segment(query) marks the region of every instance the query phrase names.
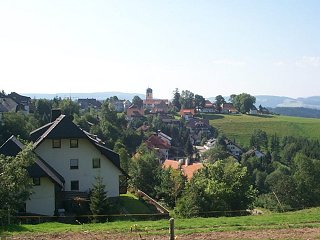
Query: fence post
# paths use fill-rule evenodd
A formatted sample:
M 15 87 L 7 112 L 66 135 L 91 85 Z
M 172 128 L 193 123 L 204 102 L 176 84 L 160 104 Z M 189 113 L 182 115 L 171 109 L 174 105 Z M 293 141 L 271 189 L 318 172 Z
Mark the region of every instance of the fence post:
M 174 218 L 170 218 L 169 222 L 170 224 L 169 232 L 170 234 L 170 240 L 174 240 L 175 239 L 174 232 Z

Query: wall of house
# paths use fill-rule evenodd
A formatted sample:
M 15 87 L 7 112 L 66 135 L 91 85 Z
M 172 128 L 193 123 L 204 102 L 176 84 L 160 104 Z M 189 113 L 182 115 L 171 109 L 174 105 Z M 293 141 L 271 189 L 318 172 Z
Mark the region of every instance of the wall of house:
M 65 191 L 71 191 L 71 181 L 79 181 L 79 191 L 84 192 L 89 191 L 94 183 L 96 182 L 95 177 L 99 176 L 103 177 L 103 181 L 106 186 L 107 194 L 110 197 L 119 196 L 119 176 L 122 175 L 121 171 L 109 160 L 103 155 L 97 149 L 88 139 L 79 139 L 78 148 L 70 148 L 70 139 L 61 139 L 61 148 L 52 148 L 52 139 L 45 139 L 37 148 L 35 151 L 38 154 L 60 174 L 65 178 Z M 78 159 L 79 167 L 78 169 L 70 169 L 70 159 Z M 101 168 L 93 168 L 92 159 L 94 158 L 100 158 Z
M 47 177 L 43 177 L 41 178 L 40 179 L 40 185 L 38 186 L 34 186 L 32 190 L 33 190 L 33 194 L 31 195 L 29 200 L 26 201 L 26 210 L 28 213 L 32 213 L 44 215 L 54 215 L 55 207 L 55 186 L 53 182 L 48 178 Z

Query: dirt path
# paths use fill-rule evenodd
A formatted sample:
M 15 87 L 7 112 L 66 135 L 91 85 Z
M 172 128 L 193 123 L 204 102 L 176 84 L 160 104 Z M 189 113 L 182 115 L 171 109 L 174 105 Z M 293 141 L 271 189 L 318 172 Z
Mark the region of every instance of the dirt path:
M 219 232 L 202 233 L 198 233 L 186 235 L 178 235 L 176 239 L 190 240 L 211 239 L 279 239 L 320 239 L 320 228 L 304 228 L 298 229 L 293 228 L 293 229 L 270 230 L 248 231 Z M 106 232 L 93 232 L 86 231 L 82 232 L 76 232 L 53 234 L 28 234 L 24 236 L 21 235 L 13 237 L 7 238 L 7 240 L 24 240 L 28 239 L 35 240 L 41 239 L 42 240 L 51 240 L 55 239 L 70 240 L 76 239 L 77 240 L 83 240 L 87 239 L 98 240 L 106 239 L 111 240 L 142 240 L 140 239 L 148 240 L 167 240 L 169 239 L 168 235 L 158 235 L 156 236 L 144 235 L 140 238 L 139 233 L 118 234 Z

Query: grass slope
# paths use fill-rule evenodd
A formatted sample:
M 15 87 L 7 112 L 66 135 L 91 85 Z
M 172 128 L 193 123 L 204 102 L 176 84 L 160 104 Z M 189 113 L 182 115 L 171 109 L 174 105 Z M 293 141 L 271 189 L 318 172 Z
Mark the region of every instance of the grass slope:
M 120 205 L 130 214 L 147 214 L 154 213 L 147 205 L 139 200 L 138 197 L 137 197 L 130 193 L 126 193 L 128 194 L 121 194 L 120 197 Z
M 300 136 L 309 138 L 314 139 L 320 139 L 320 119 L 303 118 L 299 117 L 279 116 L 258 116 L 238 114 L 231 115 L 217 114 L 206 114 L 202 117 L 209 119 L 211 125 L 219 130 L 219 133 L 223 133 L 232 140 L 235 139 L 238 144 L 242 146 L 249 146 L 250 137 L 255 129 L 260 129 L 266 132 L 270 136 L 276 133 L 279 137 L 288 136 Z
M 311 227 L 316 228 L 320 228 L 320 208 L 314 208 L 295 212 L 281 213 L 272 213 L 256 216 L 230 217 L 208 218 L 175 219 L 175 232 L 178 234 L 185 234 L 203 232 L 249 230 L 277 229 L 300 228 Z M 134 231 L 144 234 L 164 234 L 168 232 L 169 220 L 159 220 L 157 221 L 122 221 L 102 223 L 77 225 L 58 223 L 46 223 L 34 225 L 16 225 L 5 228 L 0 228 L 0 235 L 32 234 L 45 233 L 59 233 L 68 232 L 91 231 L 95 232 L 102 231 L 106 231 L 112 233 L 128 233 L 133 226 Z

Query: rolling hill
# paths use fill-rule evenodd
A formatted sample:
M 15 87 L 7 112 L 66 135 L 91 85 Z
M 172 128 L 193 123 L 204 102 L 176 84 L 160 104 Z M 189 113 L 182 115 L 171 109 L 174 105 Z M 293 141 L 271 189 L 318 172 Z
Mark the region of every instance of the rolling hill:
M 249 145 L 250 137 L 255 129 L 260 129 L 266 132 L 270 136 L 276 133 L 279 137 L 288 136 L 300 136 L 309 138 L 314 139 L 320 139 L 320 119 L 304 118 L 299 117 L 279 116 L 270 115 L 262 116 L 258 116 L 238 114 L 233 115 L 215 114 L 204 114 L 203 117 L 210 120 L 211 125 L 219 130 L 219 133 L 223 133 L 229 138 L 236 141 L 240 145 L 244 147 Z

